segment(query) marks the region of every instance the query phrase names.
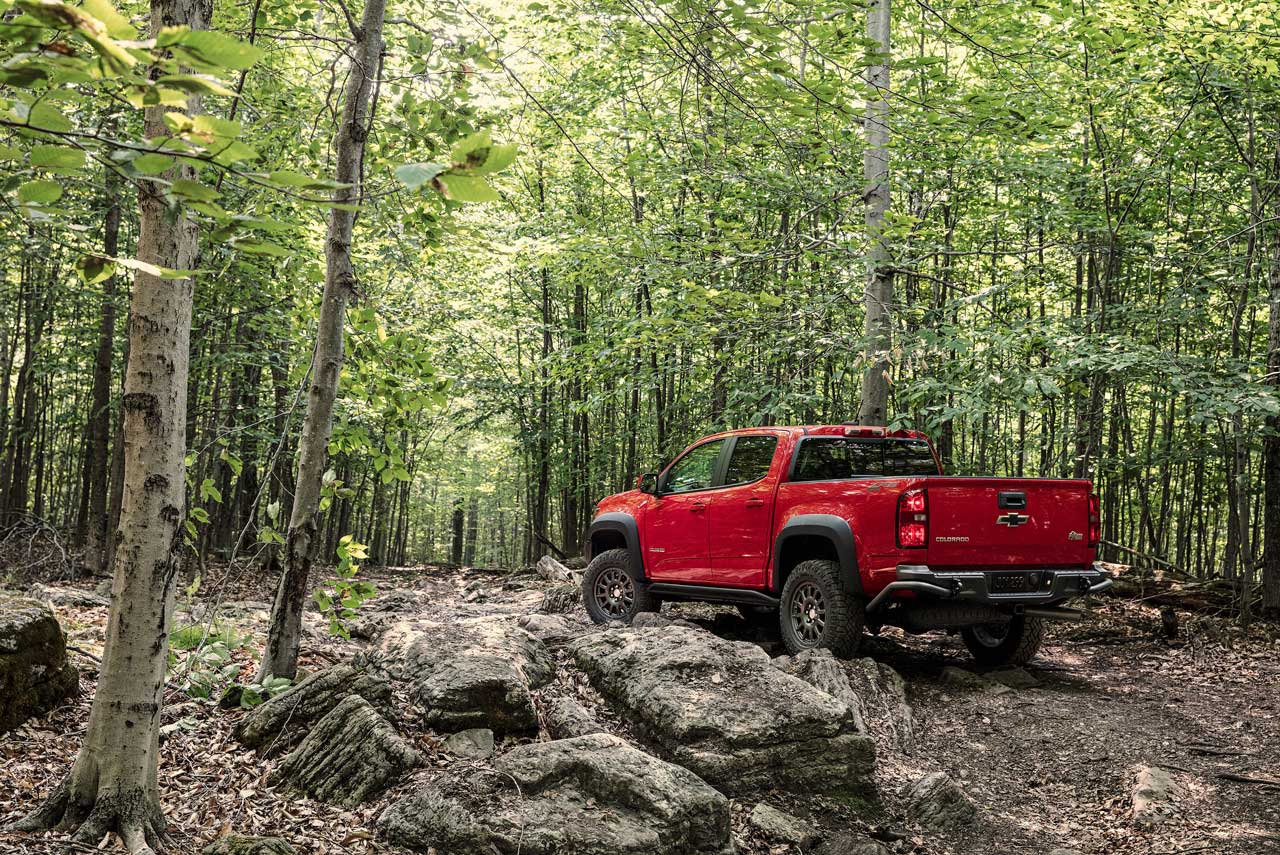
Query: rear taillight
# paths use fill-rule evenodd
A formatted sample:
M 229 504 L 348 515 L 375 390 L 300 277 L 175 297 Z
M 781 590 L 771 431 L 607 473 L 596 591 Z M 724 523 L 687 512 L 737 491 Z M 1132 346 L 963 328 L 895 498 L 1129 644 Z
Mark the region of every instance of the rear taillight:
M 927 495 L 925 489 L 915 489 L 904 492 L 899 498 L 897 509 L 897 545 L 901 548 L 924 548 L 927 544 L 928 522 Z
M 1099 497 L 1095 494 L 1089 494 L 1088 545 L 1091 548 L 1096 548 L 1100 542 L 1101 528 L 1100 505 Z

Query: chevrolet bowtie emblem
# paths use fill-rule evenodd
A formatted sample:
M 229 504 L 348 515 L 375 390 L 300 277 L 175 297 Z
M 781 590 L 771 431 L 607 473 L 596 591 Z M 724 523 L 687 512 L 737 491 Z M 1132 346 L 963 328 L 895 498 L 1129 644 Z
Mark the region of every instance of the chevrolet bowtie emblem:
M 1031 517 L 1015 512 L 1011 512 L 1000 516 L 996 520 L 997 524 L 1007 526 L 1012 528 L 1017 527 L 1029 521 Z

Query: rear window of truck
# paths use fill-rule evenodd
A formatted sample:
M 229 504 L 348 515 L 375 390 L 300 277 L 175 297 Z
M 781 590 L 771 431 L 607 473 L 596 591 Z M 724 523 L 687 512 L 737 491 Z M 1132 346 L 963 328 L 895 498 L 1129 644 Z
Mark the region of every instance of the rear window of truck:
M 927 441 L 913 439 L 875 438 L 809 437 L 800 442 L 791 477 L 792 481 L 818 481 L 887 476 L 924 476 L 941 474 Z

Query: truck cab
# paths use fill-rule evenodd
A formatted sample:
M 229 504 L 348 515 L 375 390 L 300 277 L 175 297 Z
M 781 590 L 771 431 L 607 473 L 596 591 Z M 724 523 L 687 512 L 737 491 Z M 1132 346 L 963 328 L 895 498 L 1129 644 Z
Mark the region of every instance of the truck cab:
M 916 431 L 852 425 L 749 428 L 708 436 L 690 445 L 661 472 L 641 476 L 636 489 L 601 500 L 589 531 L 589 565 L 583 581 L 584 604 L 594 621 L 629 621 L 640 611 L 658 608 L 668 599 L 735 604 L 752 617 L 778 621 L 783 641 L 791 652 L 821 646 L 852 656 L 865 627 L 899 626 L 910 632 L 959 630 L 976 658 L 987 664 L 1025 662 L 1038 650 L 1045 620 L 1079 617 L 1063 603 L 1109 586 L 1110 580 L 1095 563 L 1100 517 L 1090 483 L 1084 480 L 947 477 L 928 437 Z

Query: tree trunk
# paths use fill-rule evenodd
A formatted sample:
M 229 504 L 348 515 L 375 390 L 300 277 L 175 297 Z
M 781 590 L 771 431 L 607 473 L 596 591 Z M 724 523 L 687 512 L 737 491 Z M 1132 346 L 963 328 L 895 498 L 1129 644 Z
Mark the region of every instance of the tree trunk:
M 104 281 L 98 340 L 95 358 L 88 430 L 88 446 L 84 469 L 81 530 L 83 535 L 85 569 L 91 575 L 100 575 L 105 571 L 108 551 L 108 533 L 107 500 L 109 481 L 109 442 L 111 430 L 110 391 L 114 344 L 116 279 L 112 275 Z M 104 228 L 104 252 L 109 257 L 117 256 L 120 220 L 119 183 L 112 171 L 108 169 L 105 189 L 108 205 Z
M 151 853 L 165 830 L 157 786 L 159 729 L 174 585 L 184 512 L 187 389 L 193 281 L 162 280 L 139 270 L 131 296 L 130 351 L 123 400 L 124 487 L 114 566 L 112 598 L 98 683 L 82 747 L 68 777 L 38 809 L 17 824 L 22 830 L 77 827 L 72 842 L 92 847 L 110 830 L 120 836 L 131 853 Z M 160 185 L 143 181 L 139 193 L 140 217 L 137 258 L 158 266 L 186 269 L 196 266 L 198 227 L 191 218 L 168 209 Z M 153 37 L 164 26 L 183 25 L 205 30 L 211 7 L 201 0 L 153 0 L 151 15 Z M 155 106 L 145 109 L 145 132 L 150 139 L 168 134 L 162 117 L 171 108 Z M 163 176 L 166 181 L 196 178 L 193 168 L 181 164 Z M 192 98 L 188 109 L 198 113 L 199 100 Z
M 296 674 L 302 612 L 314 554 L 320 499 L 334 406 L 343 359 L 343 322 L 346 303 L 357 281 L 350 257 L 355 219 L 355 210 L 332 208 L 326 243 L 326 278 L 312 367 L 311 383 L 301 437 L 297 478 L 285 552 L 285 565 L 273 605 L 267 642 L 259 672 L 260 680 L 270 676 L 293 678 Z M 354 207 L 360 200 L 368 114 L 381 57 L 385 0 L 367 0 L 359 30 L 344 95 L 343 112 L 334 143 L 337 162 L 335 180 L 347 186 L 334 192 L 334 202 Z
M 886 425 L 889 387 L 890 353 L 892 346 L 893 273 L 889 265 L 889 255 L 884 236 L 885 218 L 890 203 L 888 111 L 886 97 L 890 83 L 889 69 L 891 9 L 889 0 L 871 0 L 867 12 L 867 40 L 874 44 L 872 63 L 867 70 L 867 80 L 874 93 L 868 97 L 864 122 L 866 133 L 866 149 L 864 155 L 865 201 L 865 219 L 868 273 L 864 298 L 865 314 L 866 362 L 859 413 L 859 423 L 867 425 Z
M 465 508 L 463 499 L 460 497 L 454 500 L 451 524 L 451 530 L 452 534 L 450 560 L 452 565 L 461 567 L 464 557 Z
M 1263 439 L 1263 464 L 1265 489 L 1264 506 L 1262 585 L 1263 589 L 1262 616 L 1268 619 L 1280 619 L 1280 416 L 1271 415 L 1266 418 L 1266 430 Z M 1274 250 L 1268 278 L 1269 292 L 1269 327 L 1267 361 L 1267 384 L 1280 395 L 1280 229 L 1274 233 Z M 1277 166 L 1280 170 L 1280 148 L 1277 148 Z

